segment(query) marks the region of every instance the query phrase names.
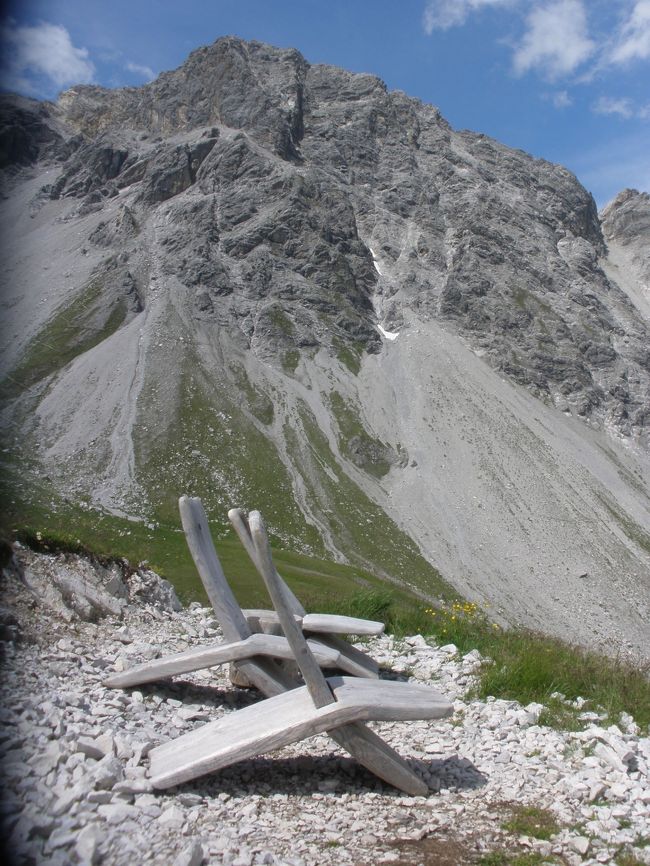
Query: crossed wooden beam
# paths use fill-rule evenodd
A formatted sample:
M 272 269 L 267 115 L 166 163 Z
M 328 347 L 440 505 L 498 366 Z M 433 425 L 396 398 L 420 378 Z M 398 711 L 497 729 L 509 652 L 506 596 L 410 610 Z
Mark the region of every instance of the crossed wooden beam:
M 305 684 L 299 687 L 270 657 L 260 653 L 235 662 L 251 681 L 268 697 L 260 702 L 227 715 L 153 749 L 150 754 L 150 775 L 154 788 L 167 788 L 325 731 L 364 766 L 384 781 L 412 795 L 425 795 L 428 791 L 426 784 L 400 755 L 365 725 L 365 721 L 431 719 L 449 716 L 453 707 L 443 696 L 428 686 L 366 678 L 342 676 L 325 678 L 313 646 L 303 635 L 304 621 L 296 611 L 297 600 L 275 570 L 265 527 L 259 512 L 251 512 L 247 522 L 241 512 L 237 511 L 230 515 L 239 535 L 260 572 L 269 592 L 292 659 L 297 663 Z M 190 548 L 202 578 L 205 572 L 212 572 L 218 562 L 199 500 L 181 499 L 181 513 Z M 231 594 L 214 601 L 209 590 L 210 601 L 228 614 L 222 624 L 226 638 L 237 629 L 240 635 L 248 628 L 249 634 L 242 641 L 252 637 L 247 620 Z
M 293 652 L 281 629 L 277 611 L 241 609 L 227 581 L 213 544 L 206 515 L 200 499 L 183 496 L 179 501 L 181 520 L 192 557 L 225 638 L 225 643 L 194 648 L 145 663 L 111 676 L 104 681 L 105 686 L 113 688 L 131 687 L 229 662 L 266 696 L 278 694 L 297 684 L 275 660 L 293 660 Z M 383 631 L 383 623 L 351 617 L 322 614 L 307 614 L 299 601 L 278 575 L 295 618 L 310 637 L 309 646 L 321 667 L 336 668 L 359 677 L 378 677 L 378 666 L 374 660 L 336 635 L 341 634 L 376 635 Z M 256 553 L 245 518 L 239 509 L 231 509 L 229 517 L 246 550 L 256 565 Z

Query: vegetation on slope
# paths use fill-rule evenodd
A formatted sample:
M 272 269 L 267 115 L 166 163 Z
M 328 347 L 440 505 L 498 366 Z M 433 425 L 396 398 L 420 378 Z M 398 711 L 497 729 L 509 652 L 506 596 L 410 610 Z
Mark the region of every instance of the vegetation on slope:
M 50 505 L 23 501 L 19 502 L 14 499 L 2 516 L 0 531 L 4 539 L 13 539 L 46 552 L 69 551 L 117 559 L 125 559 L 134 564 L 144 561 L 160 575 L 171 581 L 185 602 L 196 600 L 208 604 L 189 552 L 180 524 L 160 523 L 153 529 L 142 523 L 52 500 Z M 274 551 L 279 570 L 296 593 L 311 606 L 316 607 L 331 595 L 340 596 L 371 588 L 379 591 L 384 584 L 378 577 L 364 570 L 280 549 L 276 544 Z M 212 523 L 211 527 L 223 566 L 242 605 L 249 607 L 268 606 L 270 602 L 262 582 L 233 531 L 225 523 Z
M 384 588 L 379 592 L 371 591 L 354 593 L 342 599 L 328 598 L 328 608 L 336 612 L 384 620 L 388 631 L 400 636 L 418 633 L 428 636 L 440 644 L 454 644 L 462 654 L 477 649 L 486 660 L 481 669 L 473 694 L 481 699 L 490 696 L 518 701 L 525 705 L 531 702 L 543 703 L 546 708 L 539 723 L 565 728 L 581 729 L 580 711 L 604 712 L 615 723 L 622 712 L 630 713 L 642 728 L 650 727 L 650 667 L 636 664 L 620 656 L 611 657 L 566 643 L 562 640 L 521 628 L 504 629 L 490 619 L 489 609 L 481 610 L 473 603 L 458 601 L 436 608 L 396 596 Z
M 117 330 L 125 320 L 128 311 L 125 299 L 117 297 L 108 304 L 102 301 L 103 284 L 98 277 L 89 283 L 79 296 L 58 311 L 32 341 L 18 366 L 0 384 L 0 398 L 11 399 L 44 378 L 61 369 L 73 359 L 97 345 Z

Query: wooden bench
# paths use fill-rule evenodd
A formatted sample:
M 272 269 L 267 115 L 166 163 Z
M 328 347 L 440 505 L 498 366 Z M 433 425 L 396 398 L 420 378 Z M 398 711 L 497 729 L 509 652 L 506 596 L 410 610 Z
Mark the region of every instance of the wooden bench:
M 267 586 L 290 648 L 303 676 L 305 685 L 234 712 L 153 749 L 150 754 L 150 776 L 154 788 L 166 788 L 325 731 L 363 765 L 386 782 L 412 795 L 424 795 L 429 791 L 426 785 L 401 756 L 363 723 L 368 720 L 440 719 L 452 713 L 452 705 L 434 689 L 424 685 L 345 677 L 324 678 L 317 660 L 295 617 L 289 593 L 274 566 L 265 528 L 259 512 L 250 512 L 248 529 L 254 549 L 254 560 Z

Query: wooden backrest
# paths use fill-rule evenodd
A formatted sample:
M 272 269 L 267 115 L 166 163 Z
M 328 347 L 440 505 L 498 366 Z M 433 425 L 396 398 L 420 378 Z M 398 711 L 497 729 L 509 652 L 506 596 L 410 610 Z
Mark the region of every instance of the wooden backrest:
M 229 519 L 248 554 L 258 570 L 261 571 L 256 559 L 257 555 L 255 545 L 252 539 L 249 526 L 242 510 L 238 508 L 233 508 L 228 513 Z M 284 588 L 284 595 L 288 602 L 293 613 L 301 618 L 305 616 L 306 612 L 298 599 L 287 585 L 282 579 L 273 565 L 277 579 L 281 582 Z
M 267 534 L 261 515 L 257 510 L 249 513 L 250 536 L 255 547 L 256 556 L 253 560 L 258 567 L 266 585 L 297 664 L 316 707 L 322 707 L 336 701 L 320 668 L 311 651 L 303 634 L 301 626 L 295 620 L 286 586 L 279 576 L 274 566 Z
M 226 641 L 238 641 L 251 636 L 251 630 L 227 581 L 213 544 L 205 512 L 200 499 L 183 496 L 179 500 L 179 507 L 182 523 L 189 549 L 211 604 L 222 628 Z

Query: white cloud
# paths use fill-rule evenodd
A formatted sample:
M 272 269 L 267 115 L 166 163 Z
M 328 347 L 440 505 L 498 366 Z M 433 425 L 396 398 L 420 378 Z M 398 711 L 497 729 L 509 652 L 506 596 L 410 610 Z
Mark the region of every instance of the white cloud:
M 650 58 L 650 0 L 636 0 L 628 18 L 623 25 L 613 48 L 609 56 L 609 62 L 617 64 L 622 64 L 634 60 Z
M 511 5 L 518 0 L 427 0 L 422 19 L 423 27 L 427 35 L 431 35 L 434 29 L 446 30 L 452 27 L 463 25 L 471 13 L 482 7 L 504 5 Z
M 514 54 L 514 68 L 516 73 L 522 74 L 532 69 L 538 69 L 552 79 L 570 73 L 593 54 L 596 45 L 588 36 L 586 12 L 582 0 L 557 0 L 546 5 L 534 8 L 527 17 L 527 29 L 519 46 Z
M 570 95 L 566 90 L 561 90 L 551 95 L 551 100 L 554 106 L 559 109 L 568 107 L 573 104 L 573 100 Z
M 629 98 L 617 98 L 601 96 L 592 107 L 593 113 L 604 115 L 617 115 L 625 119 L 631 119 L 635 114 L 632 102 Z
M 3 63 L 2 78 L 4 87 L 30 93 L 37 91 L 33 77 L 45 77 L 50 85 L 60 88 L 68 84 L 89 83 L 94 79 L 95 68 L 89 57 L 87 49 L 74 47 L 67 29 L 62 26 L 44 22 L 31 26 L 19 26 L 11 21 L 1 28 L 0 35 L 3 47 Z
M 135 63 L 129 61 L 125 64 L 125 68 L 129 71 L 139 75 L 146 80 L 151 82 L 155 77 L 155 72 L 148 66 Z
M 633 119 L 646 120 L 650 119 L 650 104 L 640 106 L 634 103 L 630 98 L 624 97 L 616 98 L 604 96 L 598 99 L 592 106 L 592 111 L 597 114 L 608 115 L 617 115 L 623 119 Z

